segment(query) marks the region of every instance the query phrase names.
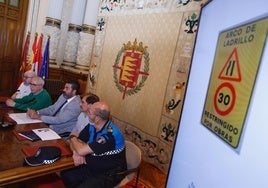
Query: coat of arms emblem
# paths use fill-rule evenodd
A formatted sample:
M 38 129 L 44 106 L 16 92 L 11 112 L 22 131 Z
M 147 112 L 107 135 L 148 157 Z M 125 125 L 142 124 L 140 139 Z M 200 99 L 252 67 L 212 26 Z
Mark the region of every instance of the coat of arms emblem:
M 130 41 L 126 44 L 123 44 L 123 46 L 118 53 L 115 62 L 113 66 L 114 70 L 114 81 L 119 91 L 123 93 L 123 99 L 124 99 L 126 95 L 132 95 L 138 92 L 143 87 L 146 80 L 149 74 L 149 54 L 147 51 L 148 46 L 143 46 L 142 42 L 137 43 L 137 39 L 136 38 L 132 44 Z

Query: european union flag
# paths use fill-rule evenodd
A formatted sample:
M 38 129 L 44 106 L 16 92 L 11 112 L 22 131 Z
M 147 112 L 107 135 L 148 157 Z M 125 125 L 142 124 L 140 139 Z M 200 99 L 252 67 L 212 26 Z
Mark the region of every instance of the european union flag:
M 39 76 L 44 79 L 46 79 L 48 76 L 49 60 L 49 49 L 50 37 L 48 37 L 46 45 L 43 56 L 42 61 L 41 67 L 40 69 Z

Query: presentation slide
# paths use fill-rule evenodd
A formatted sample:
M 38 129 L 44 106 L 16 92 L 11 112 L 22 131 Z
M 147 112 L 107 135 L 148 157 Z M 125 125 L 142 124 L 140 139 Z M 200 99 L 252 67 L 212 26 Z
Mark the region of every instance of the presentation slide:
M 212 0 L 202 8 L 198 31 L 186 93 L 181 118 L 179 122 L 179 129 L 168 177 L 166 187 L 171 188 L 247 188 L 268 187 L 268 124 L 266 118 L 268 114 L 267 108 L 268 104 L 268 46 L 267 42 L 268 22 L 268 7 L 267 0 Z

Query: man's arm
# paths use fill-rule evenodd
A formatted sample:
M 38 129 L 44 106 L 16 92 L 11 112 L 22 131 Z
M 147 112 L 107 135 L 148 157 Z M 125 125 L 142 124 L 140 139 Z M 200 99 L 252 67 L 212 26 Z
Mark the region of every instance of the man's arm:
M 85 156 L 85 155 L 93 153 L 92 149 L 90 148 L 88 144 L 82 141 L 75 136 L 73 136 L 75 135 L 71 136 L 69 140 L 71 149 L 73 151 L 79 155 L 81 156 Z
M 11 97 L 11 99 L 13 99 L 14 100 L 18 94 L 17 90 Z
M 77 166 L 84 164 L 86 164 L 85 156 L 81 156 L 79 155 L 74 151 L 73 150 L 73 154 L 72 158 L 73 156 L 74 165 Z
M 92 151 L 88 145 L 88 144 L 85 143 L 78 139 L 75 135 L 71 135 L 69 139 L 70 147 L 73 152 L 73 159 L 75 166 L 81 165 L 82 164 L 86 164 L 85 155 L 91 153 Z
M 39 110 L 39 112 L 41 116 L 41 120 L 46 123 L 49 124 L 61 124 L 77 118 L 80 113 L 80 101 L 76 98 L 71 101 L 56 114 L 58 115 L 53 116 L 53 115 L 60 105 L 61 105 L 63 101 L 61 100 L 59 101 L 61 102 L 56 105 L 58 106 L 54 105 L 53 111 L 52 113 L 53 114 L 46 115 L 44 112 L 45 109 Z M 50 108 L 49 106 L 48 108 Z

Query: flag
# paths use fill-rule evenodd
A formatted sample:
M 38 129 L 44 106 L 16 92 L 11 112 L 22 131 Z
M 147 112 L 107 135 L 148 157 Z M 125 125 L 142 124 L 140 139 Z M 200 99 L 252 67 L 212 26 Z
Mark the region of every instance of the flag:
M 39 34 L 35 33 L 34 41 L 32 45 L 32 50 L 29 58 L 27 62 L 27 67 L 25 71 L 31 70 L 32 68 L 32 64 L 33 66 L 34 59 L 36 48 L 37 39 L 38 35 Z
M 33 71 L 36 72 L 37 76 L 39 74 L 40 66 L 41 68 L 42 54 L 42 48 L 43 34 L 41 34 L 38 40 L 38 41 L 34 54 L 32 68 Z
M 19 71 L 19 76 L 20 74 L 18 81 L 18 87 L 22 82 L 22 76 L 25 71 L 26 71 L 27 67 L 27 57 L 29 48 L 30 36 L 30 32 L 28 32 L 26 38 L 23 49 L 21 60 L 21 65 Z
M 47 41 L 43 55 L 42 62 L 40 69 L 39 76 L 43 78 L 44 79 L 48 77 L 49 60 L 49 49 L 50 37 L 49 35 Z

